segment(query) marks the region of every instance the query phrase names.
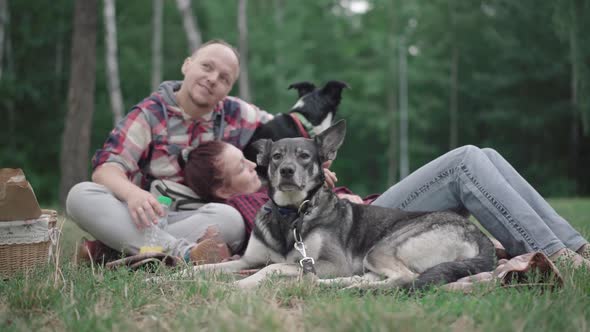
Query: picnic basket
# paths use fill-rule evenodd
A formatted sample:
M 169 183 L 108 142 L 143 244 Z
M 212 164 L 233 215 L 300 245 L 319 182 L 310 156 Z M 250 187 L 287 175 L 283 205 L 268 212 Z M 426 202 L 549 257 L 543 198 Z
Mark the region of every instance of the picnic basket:
M 32 243 L 16 243 L 0 244 L 0 278 L 8 278 L 20 272 L 26 271 L 34 267 L 42 266 L 48 263 L 52 243 L 56 240 L 57 228 L 57 212 L 53 210 L 43 209 L 42 214 L 38 220 L 42 220 L 43 227 L 47 222 L 47 237 L 40 241 L 35 241 Z M 6 232 L 5 227 L 0 227 L 0 232 Z M 5 237 L 10 236 L 4 233 Z

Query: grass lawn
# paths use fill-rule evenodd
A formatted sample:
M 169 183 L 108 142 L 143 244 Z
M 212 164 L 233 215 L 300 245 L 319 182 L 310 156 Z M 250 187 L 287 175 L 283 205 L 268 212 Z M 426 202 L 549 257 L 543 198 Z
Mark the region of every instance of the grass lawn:
M 95 331 L 136 331 L 143 330 L 168 331 L 381 331 L 590 331 L 590 273 L 583 270 L 565 274 L 565 286 L 552 291 L 539 286 L 531 288 L 525 287 L 481 289 L 469 295 L 434 289 L 418 295 L 409 295 L 399 292 L 386 295 L 360 295 L 354 292 L 318 287 L 306 282 L 272 280 L 255 290 L 247 292 L 236 290 L 224 282 L 232 278 L 222 275 L 210 276 L 192 281 L 176 281 L 159 284 L 147 283 L 143 280 L 151 274 L 142 271 L 132 272 L 122 269 L 114 271 L 71 264 L 76 241 L 84 234 L 70 221 L 66 220 L 63 227 L 60 262 L 57 269 L 53 266 L 39 269 L 28 275 L 0 281 L 0 331 L 37 331 L 42 330 Z M 553 199 L 550 203 L 586 237 L 590 237 L 590 199 Z M 159 271 L 164 275 L 171 271 Z

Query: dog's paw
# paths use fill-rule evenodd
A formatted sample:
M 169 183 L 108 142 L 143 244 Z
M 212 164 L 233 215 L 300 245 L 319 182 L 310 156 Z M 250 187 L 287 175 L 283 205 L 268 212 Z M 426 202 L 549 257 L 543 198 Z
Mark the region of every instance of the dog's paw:
M 247 280 L 250 278 L 245 278 L 234 282 L 234 285 L 238 288 L 242 290 L 251 290 L 255 289 L 258 285 L 258 282 L 254 280 Z

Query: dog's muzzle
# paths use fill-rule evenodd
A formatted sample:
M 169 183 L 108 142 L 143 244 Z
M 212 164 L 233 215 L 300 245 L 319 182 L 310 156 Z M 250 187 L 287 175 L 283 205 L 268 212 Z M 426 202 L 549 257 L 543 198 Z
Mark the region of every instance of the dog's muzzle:
M 295 169 L 293 166 L 289 165 L 285 165 L 280 167 L 279 172 L 282 178 L 285 179 L 292 179 L 295 173 Z
M 290 165 L 284 165 L 279 168 L 279 180 L 278 189 L 283 192 L 292 191 L 298 191 L 302 190 L 302 186 L 296 183 L 295 178 L 295 173 L 296 171 L 294 166 Z

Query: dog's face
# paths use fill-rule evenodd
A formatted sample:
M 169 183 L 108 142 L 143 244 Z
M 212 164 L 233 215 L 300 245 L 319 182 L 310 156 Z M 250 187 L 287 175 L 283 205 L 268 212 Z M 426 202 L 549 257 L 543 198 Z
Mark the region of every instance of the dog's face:
M 317 90 L 313 83 L 307 82 L 302 82 L 291 84 L 288 89 L 297 89 L 299 98 L 295 105 L 292 107 L 291 112 L 298 112 L 305 116 L 310 121 L 313 126 L 320 126 L 330 113 L 334 115 L 341 100 L 342 90 L 349 87 L 345 82 L 339 81 L 329 81 L 321 88 Z M 326 129 L 331 123 L 331 116 L 327 122 Z
M 273 142 L 269 140 L 261 140 L 254 143 L 259 152 L 257 159 L 258 165 L 268 166 L 269 195 L 277 205 L 284 207 L 291 207 L 298 208 L 303 201 L 308 198 L 309 193 L 315 188 L 322 185 L 324 180 L 322 165 L 326 160 L 333 160 L 344 139 L 346 129 L 345 122 L 341 120 L 313 139 L 297 138 L 286 138 Z

